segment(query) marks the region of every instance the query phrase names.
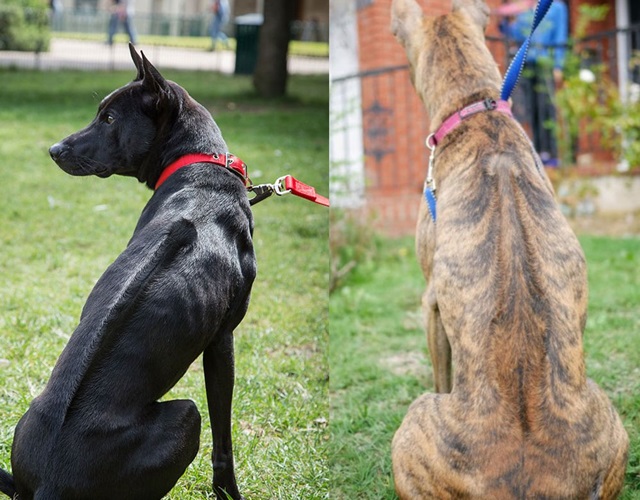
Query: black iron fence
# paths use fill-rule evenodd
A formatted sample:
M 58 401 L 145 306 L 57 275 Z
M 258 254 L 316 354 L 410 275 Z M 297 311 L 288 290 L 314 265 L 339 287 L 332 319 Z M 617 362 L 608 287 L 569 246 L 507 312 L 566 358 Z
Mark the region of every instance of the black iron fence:
M 584 68 L 597 64 L 603 64 L 607 67 L 610 77 L 616 82 L 640 83 L 640 62 L 637 57 L 640 50 L 640 24 L 636 24 L 629 27 L 600 32 L 586 37 L 578 42 L 577 46 L 581 50 Z

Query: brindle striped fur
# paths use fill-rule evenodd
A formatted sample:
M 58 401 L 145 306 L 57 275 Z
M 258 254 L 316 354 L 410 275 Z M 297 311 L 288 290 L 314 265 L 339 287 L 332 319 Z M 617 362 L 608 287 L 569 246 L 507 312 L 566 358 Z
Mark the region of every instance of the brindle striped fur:
M 417 252 L 428 286 L 423 301 L 437 394 L 423 394 L 411 406 L 394 439 L 392 453 L 396 490 L 402 499 L 436 498 L 513 499 L 614 499 L 622 488 L 629 441 L 620 419 L 604 392 L 585 376 L 582 335 L 586 319 L 587 293 L 586 268 L 582 249 L 560 211 L 548 179 L 537 167 L 539 161 L 519 124 L 505 114 L 486 111 L 470 118 L 438 144 L 435 169 L 438 222 L 433 224 L 423 199 L 417 229 Z M 393 0 L 392 29 L 405 48 L 412 68 L 412 80 L 430 115 L 433 130 L 454 111 L 486 97 L 498 99 L 501 80 L 496 64 L 485 45 L 483 34 L 489 11 L 481 0 L 455 0 L 452 14 L 428 19 L 414 0 Z

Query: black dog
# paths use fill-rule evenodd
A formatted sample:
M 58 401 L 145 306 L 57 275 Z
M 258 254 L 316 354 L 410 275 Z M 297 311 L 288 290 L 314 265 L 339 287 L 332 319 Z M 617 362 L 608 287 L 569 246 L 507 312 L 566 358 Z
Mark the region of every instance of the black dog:
M 233 331 L 245 314 L 256 269 L 252 240 L 253 223 L 245 185 L 235 171 L 206 163 L 193 163 L 174 172 L 155 192 L 143 211 L 127 248 L 105 272 L 89 295 L 78 326 L 58 360 L 45 390 L 33 402 L 16 427 L 11 458 L 13 476 L 0 470 L 0 491 L 21 500 L 93 500 L 158 499 L 167 494 L 195 456 L 199 446 L 200 416 L 194 402 L 187 400 L 157 402 L 178 381 L 201 352 L 214 439 L 213 486 L 219 499 L 241 499 L 234 473 L 231 436 L 231 404 L 234 378 Z M 178 85 L 164 79 L 154 67 L 131 47 L 131 54 L 138 71 L 137 79 L 103 99 L 93 123 L 50 148 L 50 155 L 63 170 L 73 175 L 132 175 L 153 189 L 167 166 L 188 154 L 201 153 L 217 159 L 226 153 L 226 145 L 211 115 Z

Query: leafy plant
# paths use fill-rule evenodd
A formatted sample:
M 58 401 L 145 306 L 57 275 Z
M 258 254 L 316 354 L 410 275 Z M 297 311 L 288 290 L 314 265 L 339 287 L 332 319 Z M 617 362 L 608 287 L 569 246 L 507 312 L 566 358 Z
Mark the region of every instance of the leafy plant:
M 50 36 L 49 21 L 46 3 L 35 0 L 4 0 L 0 5 L 0 50 L 11 50 L 40 52 L 48 50 Z
M 632 168 L 640 168 L 640 87 L 633 83 L 625 95 L 621 95 L 616 84 L 609 76 L 609 68 L 604 64 L 587 65 L 586 62 L 593 58 L 593 51 L 584 40 L 590 22 L 603 20 L 608 13 L 608 5 L 581 5 L 575 31 L 565 63 L 564 81 L 562 86 L 555 95 L 555 104 L 558 111 L 558 122 L 552 125 L 556 127 L 561 158 L 566 165 L 574 162 L 579 137 L 594 133 L 599 134 L 599 139 L 603 148 L 613 152 L 617 157 Z M 629 63 L 631 71 L 640 67 L 640 54 L 635 52 Z
M 355 274 L 372 262 L 376 255 L 379 244 L 379 238 L 372 228 L 372 224 L 358 220 L 357 216 L 352 215 L 344 211 L 334 209 L 331 211 L 330 238 L 331 266 L 331 274 L 330 291 L 332 292 L 344 282 L 348 276 Z
M 615 84 L 608 78 L 605 65 L 599 64 L 585 67 L 585 61 L 589 60 L 591 53 L 589 47 L 579 40 L 584 38 L 591 22 L 603 20 L 608 13 L 608 5 L 579 5 L 579 13 L 574 32 L 574 37 L 570 40 L 564 67 L 563 84 L 555 95 L 555 104 L 558 111 L 558 121 L 555 125 L 558 138 L 559 151 L 563 164 L 572 164 L 575 159 L 575 151 L 580 135 L 596 131 L 603 132 L 606 137 L 611 135 L 607 129 L 609 125 L 606 120 L 611 114 L 619 97 Z
M 633 83 L 627 90 L 627 95 L 618 99 L 612 107 L 613 114 L 604 117 L 604 128 L 610 133 L 606 138 L 606 145 L 611 149 L 616 152 L 618 157 L 629 167 L 636 170 L 640 168 L 640 85 Z M 640 52 L 636 51 L 630 59 L 629 67 L 633 72 L 640 67 Z

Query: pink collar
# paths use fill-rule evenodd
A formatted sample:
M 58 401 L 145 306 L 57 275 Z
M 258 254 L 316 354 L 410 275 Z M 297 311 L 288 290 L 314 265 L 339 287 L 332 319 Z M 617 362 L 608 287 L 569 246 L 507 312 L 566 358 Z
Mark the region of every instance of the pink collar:
M 250 182 L 248 176 L 246 164 L 241 160 L 235 156 L 229 153 L 225 154 L 208 154 L 196 153 L 182 156 L 165 168 L 162 173 L 155 186 L 156 190 L 176 171 L 182 167 L 196 163 L 211 163 L 229 169 L 240 177 L 246 186 L 250 186 Z
M 506 114 L 512 116 L 510 106 L 508 102 L 503 100 L 496 101 L 489 98 L 472 104 L 455 113 L 442 123 L 436 132 L 429 135 L 426 140 L 426 145 L 431 150 L 429 161 L 427 176 L 425 182 L 424 194 L 434 224 L 436 220 L 436 184 L 434 176 L 434 165 L 436 145 L 450 132 L 460 125 L 463 120 L 479 112 L 495 110 Z
M 496 101 L 492 99 L 488 98 L 472 104 L 455 113 L 445 120 L 435 133 L 430 134 L 427 139 L 427 145 L 430 149 L 435 147 L 446 135 L 457 127 L 465 119 L 479 112 L 495 110 L 506 114 L 512 116 L 511 108 L 508 102 L 503 100 Z

